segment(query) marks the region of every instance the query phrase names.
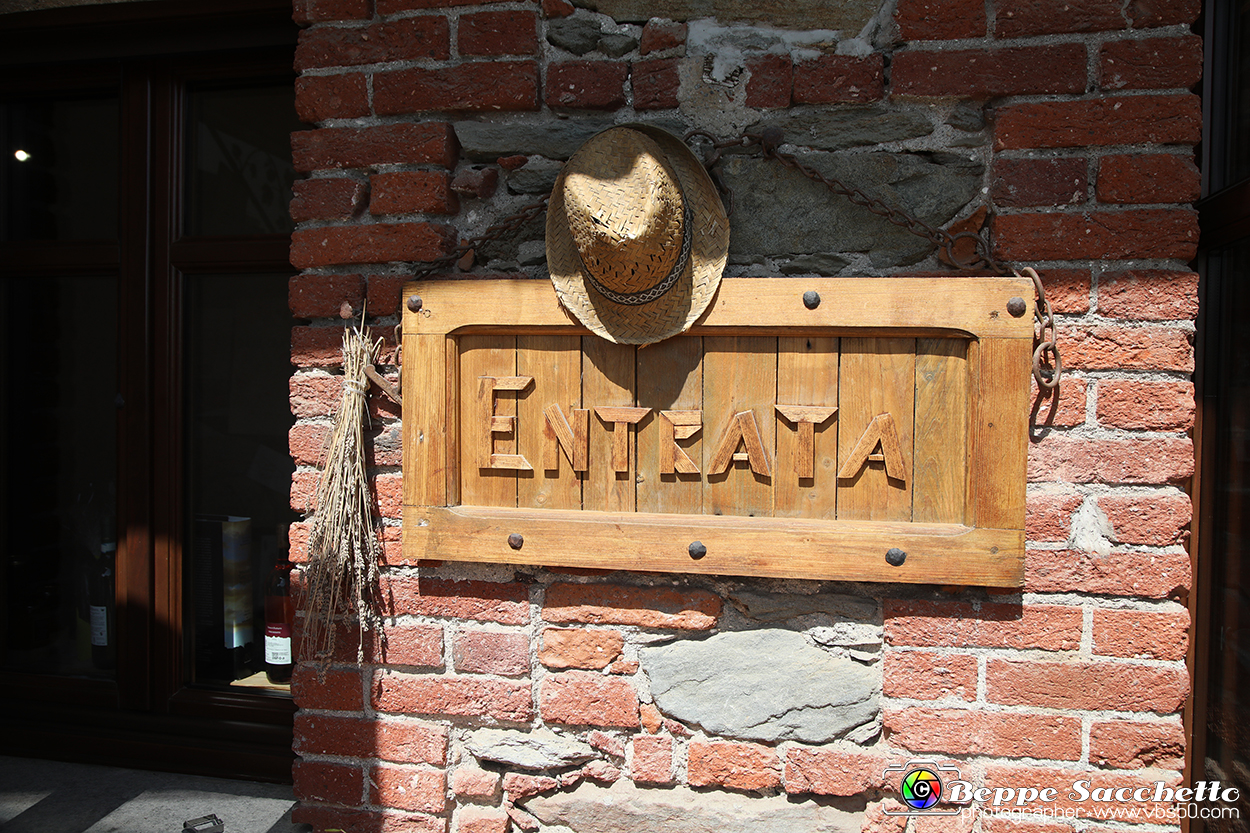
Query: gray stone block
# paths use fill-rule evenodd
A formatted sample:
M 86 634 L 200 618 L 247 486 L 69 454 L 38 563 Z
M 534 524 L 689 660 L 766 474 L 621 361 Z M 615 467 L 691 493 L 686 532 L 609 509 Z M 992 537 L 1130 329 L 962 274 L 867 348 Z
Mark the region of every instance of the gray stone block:
M 775 127 L 783 130 L 784 142 L 817 150 L 834 151 L 912 139 L 929 135 L 933 132 L 934 126 L 927 112 L 921 109 L 903 109 L 878 105 L 852 107 L 795 109 L 786 114 L 761 120 L 748 128 L 752 132 L 759 132 L 768 127 Z
M 580 16 L 549 21 L 547 38 L 548 42 L 557 47 L 578 56 L 582 56 L 596 49 L 602 34 L 598 21 Z
M 612 125 L 612 121 L 603 119 L 571 120 L 552 120 L 542 123 L 506 123 L 470 121 L 455 122 L 454 129 L 464 156 L 473 161 L 482 162 L 495 162 L 498 158 L 515 155 L 540 156 L 552 159 L 567 159 L 590 137 Z
M 521 733 L 506 730 L 485 729 L 472 733 L 465 747 L 479 760 L 493 762 L 530 770 L 556 769 L 576 765 L 597 757 L 596 751 L 587 744 L 548 732 L 540 731 Z
M 849 38 L 857 35 L 880 9 L 882 0 L 841 0 L 835 3 L 824 0 L 573 0 L 575 5 L 608 15 L 618 22 L 644 23 L 653 16 L 678 21 L 714 17 L 720 22 L 739 21 L 766 21 L 771 25 L 784 28 L 842 30 Z
M 719 634 L 702 641 L 685 641 L 640 650 L 640 660 L 657 707 L 666 715 L 717 736 L 769 742 L 792 740 L 808 743 L 827 743 L 877 720 L 881 685 L 879 665 L 862 665 L 848 658 L 835 656 L 810 644 L 802 634 L 787 630 L 767 629 Z

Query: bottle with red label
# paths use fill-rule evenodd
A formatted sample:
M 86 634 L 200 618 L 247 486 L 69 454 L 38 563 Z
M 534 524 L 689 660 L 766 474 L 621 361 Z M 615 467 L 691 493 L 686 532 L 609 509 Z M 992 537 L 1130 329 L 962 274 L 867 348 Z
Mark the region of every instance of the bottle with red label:
M 265 587 L 265 622 L 264 653 L 266 674 L 270 683 L 281 684 L 290 682 L 293 665 L 293 652 L 292 635 L 294 623 L 294 601 L 291 594 L 291 564 L 288 553 L 288 529 L 286 525 L 279 525 L 278 538 L 280 552 L 279 559 L 271 572 Z

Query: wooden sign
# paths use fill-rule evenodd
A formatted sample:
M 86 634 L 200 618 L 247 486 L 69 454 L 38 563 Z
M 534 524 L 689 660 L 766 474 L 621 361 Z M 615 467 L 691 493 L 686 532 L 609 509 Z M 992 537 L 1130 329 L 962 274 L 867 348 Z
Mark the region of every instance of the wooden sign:
M 617 345 L 587 333 L 563 311 L 549 282 L 448 280 L 408 284 L 404 295 L 423 299 L 419 312 L 405 311 L 403 324 L 404 550 L 406 558 L 795 578 L 1019 586 L 1023 580 L 1028 395 L 1031 361 L 1032 283 L 1016 278 L 854 278 L 850 279 L 725 279 L 709 312 L 687 334 L 644 347 Z M 1023 316 L 1007 312 L 1013 296 L 1027 301 Z M 809 309 L 802 295 L 815 291 L 820 303 Z

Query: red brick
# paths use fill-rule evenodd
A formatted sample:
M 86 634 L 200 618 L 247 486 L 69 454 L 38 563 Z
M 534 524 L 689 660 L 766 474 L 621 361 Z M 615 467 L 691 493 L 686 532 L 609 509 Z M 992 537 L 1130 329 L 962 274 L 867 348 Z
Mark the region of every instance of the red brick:
M 372 757 L 374 753 L 374 721 L 357 717 L 345 717 L 301 711 L 294 716 L 294 738 L 293 749 L 298 756 L 329 755 L 358 758 Z
M 567 17 L 572 15 L 575 11 L 575 7 L 567 0 L 542 0 L 542 13 L 545 18 L 554 19 Z
M 519 111 L 538 110 L 538 65 L 532 61 L 463 63 L 445 68 L 415 68 L 374 73 L 374 109 L 380 116 L 431 111 Z
M 721 610 L 721 599 L 708 591 L 694 588 L 640 587 L 620 585 L 559 583 L 552 585 L 546 592 L 542 617 L 549 622 L 629 625 L 647 628 L 665 628 L 706 630 L 716 626 Z
M 1182 482 L 1193 476 L 1194 464 L 1193 444 L 1189 439 L 1089 440 L 1052 435 L 1030 445 L 1028 469 L 1030 482 L 1064 481 L 1072 483 L 1096 482 L 1152 485 Z
M 482 5 L 498 2 L 506 2 L 506 0 L 376 0 L 377 11 L 378 15 L 389 15 L 412 10 L 436 9 L 472 5 Z
M 1075 427 L 1085 423 L 1087 406 L 1087 381 L 1070 375 L 1065 375 L 1058 389 L 1052 389 L 1038 402 L 1038 386 L 1035 379 L 1030 380 L 1030 403 L 1037 402 L 1035 424 L 1053 427 Z M 1057 394 L 1058 402 L 1054 401 Z
M 295 374 L 289 379 L 290 408 L 293 415 L 297 418 L 328 416 L 336 411 L 342 394 L 342 377 L 325 374 Z
M 505 810 L 468 807 L 460 809 L 456 815 L 457 833 L 507 833 L 511 828 L 511 819 Z
M 360 308 L 364 299 L 364 278 L 360 275 L 299 275 L 291 278 L 288 283 L 288 303 L 293 316 L 299 318 L 321 318 L 336 317 L 343 302 L 350 303 L 354 310 Z M 333 396 L 333 406 L 337 406 L 338 395 Z M 341 391 L 341 385 L 336 383 L 333 388 Z
M 292 772 L 296 797 L 303 801 L 354 806 L 362 803 L 364 784 L 364 769 L 358 764 L 354 765 L 298 760 L 294 763 Z
M 448 22 L 444 16 L 436 15 L 381 22 L 362 28 L 319 27 L 301 31 L 295 58 L 295 68 L 299 70 L 423 59 L 446 60 L 450 55 Z
M 635 110 L 649 110 L 674 108 L 678 106 L 677 92 L 680 85 L 678 70 L 680 58 L 665 58 L 632 63 L 631 76 Z
M 789 794 L 812 793 L 823 795 L 850 796 L 859 795 L 870 789 L 879 789 L 885 786 L 884 771 L 888 764 L 885 756 L 856 752 L 845 752 L 841 750 L 794 747 L 787 750 L 784 768 L 785 788 Z
M 1188 646 L 1189 615 L 1187 611 L 1157 612 L 1148 611 L 1095 609 L 1093 620 L 1093 654 L 1100 655 L 1177 661 L 1184 660 Z
M 863 58 L 834 55 L 826 55 L 796 63 L 794 69 L 793 103 L 798 104 L 820 104 L 844 102 L 866 102 L 877 101 L 884 97 L 883 58 L 879 52 Z
M 413 666 L 441 670 L 444 666 L 442 628 L 437 625 L 390 625 L 385 628 L 385 642 L 378 652 L 378 660 L 389 665 Z
M 1046 269 L 1040 274 L 1047 297 L 1054 313 L 1077 314 L 1088 312 L 1090 308 L 1091 274 L 1088 269 Z
M 893 96 L 985 99 L 1011 95 L 1084 92 L 1087 84 L 1087 63 L 1085 46 L 1079 44 L 1061 44 L 1050 46 L 1017 47 L 988 50 L 935 51 L 900 51 L 893 56 L 891 75 Z
M 458 28 L 458 48 L 460 56 L 533 55 L 538 52 L 538 16 L 534 11 L 490 11 L 461 15 Z
M 497 168 L 491 167 L 482 168 L 476 167 L 460 169 L 450 184 L 453 191 L 464 196 L 482 199 L 488 198 L 495 193 L 498 183 L 499 172 Z
M 373 766 L 371 774 L 372 803 L 388 807 L 431 813 L 441 813 L 446 807 L 445 790 L 445 773 L 424 767 L 390 764 L 382 764 Z
M 373 706 L 380 711 L 404 714 L 453 715 L 528 723 L 533 714 L 529 682 L 523 681 L 501 680 L 476 676 L 433 676 L 378 672 L 374 678 L 372 700 Z
M 363 689 L 361 673 L 357 670 L 347 671 L 328 668 L 322 676 L 311 666 L 300 664 L 293 671 L 292 692 L 296 703 L 300 708 L 342 711 L 360 711 L 363 707 Z
M 614 109 L 623 105 L 625 101 L 624 87 L 629 71 L 628 64 L 603 61 L 571 61 L 550 64 L 547 71 L 546 102 L 551 107 L 582 109 Z
M 318 476 L 316 472 L 301 472 L 297 471 L 292 474 L 292 485 L 290 503 L 293 510 L 300 513 L 310 512 L 316 509 L 315 493 Z M 300 563 L 299 558 L 307 555 L 296 546 L 292 552 L 291 556 L 294 563 Z
M 1059 327 L 1058 339 L 1066 367 L 1073 370 L 1118 369 L 1168 370 L 1191 372 L 1195 366 L 1190 334 L 1184 330 L 1164 327 L 1129 327 L 1097 326 L 1092 328 Z
M 884 721 L 892 745 L 914 752 L 1032 758 L 1075 761 L 1080 759 L 1082 751 L 1082 720 L 1074 717 L 912 707 L 885 711 Z
M 1083 158 L 1062 158 L 1058 159 L 998 159 L 994 164 L 991 196 L 997 206 L 1009 207 L 1053 206 L 1085 203 L 1088 197 L 1087 161 Z
M 1100 380 L 1098 390 L 1097 417 L 1099 424 L 1126 429 L 1187 431 L 1193 427 L 1195 416 L 1195 398 L 1193 384 L 1189 382 L 1160 382 L 1141 380 Z
M 1071 213 L 1050 213 L 1001 215 L 995 218 L 995 255 L 1001 259 L 1022 261 L 1037 260 L 1171 258 L 1187 261 L 1193 258 L 1197 247 L 1198 233 L 1197 214 L 1188 208 L 1171 209 L 1141 209 Z
M 369 0 L 294 0 L 293 19 L 296 23 L 309 24 L 318 22 L 360 19 L 369 19 L 372 15 Z
M 750 108 L 765 109 L 787 108 L 790 104 L 794 80 L 794 69 L 791 56 L 767 54 L 746 60 L 746 67 L 750 74 L 747 81 L 745 105 Z
M 449 617 L 516 625 L 526 624 L 529 620 L 528 589 L 524 584 L 477 581 L 456 581 L 425 577 L 420 578 L 384 576 L 381 582 L 381 588 L 388 615 L 415 615 Z
M 324 179 L 298 180 L 293 185 L 294 197 L 289 205 L 292 218 L 296 223 L 318 219 L 349 219 L 356 213 L 366 192 L 364 181 L 347 178 L 328 178 Z
M 672 49 L 685 44 L 688 32 L 687 24 L 664 19 L 653 18 L 644 25 L 641 35 L 639 48 L 641 56 L 654 52 Z
M 762 791 L 773 790 L 781 786 L 781 767 L 777 752 L 774 748 L 751 743 L 695 741 L 690 744 L 688 752 L 687 781 L 693 787 L 716 787 L 752 791 Z
M 1113 541 L 1119 543 L 1158 546 L 1168 546 L 1184 543 L 1188 537 L 1187 528 L 1192 519 L 1192 504 L 1189 496 L 1184 494 L 1152 495 L 1133 494 L 1129 495 L 1105 495 L 1098 498 L 1098 504 L 1114 527 Z
M 1160 154 L 1137 155 L 1108 155 L 1100 160 L 1096 190 L 1097 199 L 1105 204 L 1193 203 L 1200 195 L 1200 173 L 1188 155 Z
M 1018 148 L 1055 148 L 1133 144 L 1195 144 L 1200 140 L 1202 122 L 1200 101 L 1197 96 L 1187 94 L 1145 95 L 1085 100 L 1015 104 L 1002 107 L 995 112 L 995 147 L 999 150 Z
M 1198 312 L 1198 277 L 1196 273 L 1144 269 L 1121 272 L 1105 273 L 1099 278 L 1098 295 L 1098 311 L 1102 316 L 1134 320 L 1194 320 Z
M 944 40 L 968 38 L 980 38 L 986 35 L 987 22 L 984 3 L 979 0 L 899 0 L 895 14 L 901 37 L 905 40 Z
M 655 735 L 640 735 L 634 737 L 631 744 L 632 750 L 630 765 L 631 778 L 636 783 L 662 785 L 674 783 L 672 752 L 672 740 L 669 736 Z
M 298 268 L 344 264 L 434 260 L 450 252 L 456 241 L 454 229 L 444 225 L 422 222 L 405 223 L 379 223 L 366 225 L 340 226 L 296 230 L 292 235 L 290 262 Z
M 987 701 L 994 703 L 1063 709 L 1134 711 L 1151 711 L 1163 714 L 1177 712 L 1183 705 L 1188 693 L 1188 676 L 1184 669 L 1102 662 L 1047 662 L 990 660 L 987 665 Z
M 1201 0 L 1130 0 L 1128 7 L 1128 15 L 1134 27 L 1140 29 L 1192 23 L 1197 20 L 1202 7 Z
M 376 501 L 376 510 L 379 517 L 385 518 L 398 519 L 401 511 L 403 493 L 402 476 L 399 472 L 378 474 L 371 478 L 370 486 Z
M 399 214 L 418 212 L 444 214 L 456 214 L 459 210 L 459 201 L 451 189 L 451 174 L 445 171 L 404 171 L 371 175 L 370 180 L 371 184 L 370 213 L 376 215 Z
M 395 719 L 385 719 L 373 721 L 371 738 L 374 748 L 373 755 L 383 760 L 412 764 L 423 763 L 441 767 L 447 763 L 448 743 L 448 731 L 445 727 L 411 720 Z
M 336 118 L 352 118 L 370 115 L 370 109 L 365 76 L 359 72 L 340 75 L 318 76 L 306 76 L 295 80 L 295 109 L 300 120 L 309 124 Z
M 639 726 L 639 708 L 637 696 L 632 683 L 622 677 L 605 676 L 585 671 L 569 671 L 547 676 L 540 685 L 538 699 L 540 712 L 545 722 L 572 725 L 609 726 L 632 728 Z
M 548 776 L 539 776 L 512 772 L 508 772 L 503 775 L 503 788 L 508 800 L 514 802 L 558 788 L 560 784 L 557 780 Z
M 1058 592 L 1158 598 L 1183 596 L 1189 587 L 1191 568 L 1188 553 L 1171 553 L 1114 551 L 1107 556 L 1066 550 L 1048 551 L 1028 549 L 1026 553 L 1026 572 L 1025 589 L 1029 592 Z
M 1136 769 L 1152 767 L 1178 770 L 1183 767 L 1186 743 L 1183 725 L 1172 722 L 1154 722 L 1110 721 L 1093 723 L 1091 727 L 1089 761 L 1095 765 L 1125 769 Z
M 924 700 L 938 700 L 950 697 L 966 701 L 975 701 L 977 694 L 978 666 L 976 658 L 968 655 L 945 654 L 923 651 L 887 651 L 884 657 L 883 668 L 883 692 L 885 696 Z
M 319 424 L 297 423 L 288 431 L 288 443 L 289 453 L 296 465 L 318 465 L 321 460 L 331 430 L 329 426 Z
M 990 788 L 1007 787 L 1017 789 L 1026 784 L 1039 790 L 1052 789 L 1056 797 L 1055 801 L 1024 803 L 1023 808 L 1040 809 L 1050 817 L 1057 813 L 1062 817 L 1096 818 L 1107 814 L 1108 804 L 1091 800 L 1077 801 L 1078 794 L 1073 791 L 1073 785 L 1078 781 L 1084 781 L 1089 791 L 1127 788 L 1129 797 L 1137 789 L 1146 788 L 1145 795 L 1153 794 L 1157 782 L 1162 781 L 1165 787 L 1177 788 L 1180 784 L 1180 773 L 1155 773 L 1138 775 L 1125 772 L 1104 772 L 1095 770 L 1054 768 L 1039 766 L 986 765 L 983 785 Z M 1130 801 L 1112 804 L 1117 810 L 1149 807 L 1160 810 L 1163 805 Z
M 1058 33 L 1111 31 L 1126 29 L 1128 24 L 1121 10 L 1123 4 L 1118 0 L 1083 0 L 1079 3 L 1071 3 L 1066 0 L 998 0 L 994 33 L 999 38 L 1020 37 Z
M 1107 90 L 1136 89 L 1191 88 L 1201 79 L 1203 64 L 1202 40 L 1197 36 L 1188 34 L 1178 38 L 1160 38 L 1141 40 L 1110 41 L 1104 44 L 1100 53 L 1100 85 Z
M 1031 541 L 1066 541 L 1070 535 L 1072 515 L 1085 499 L 1080 495 L 1067 492 L 1061 493 L 1030 494 L 1026 501 L 1026 538 Z
M 529 641 L 527 635 L 522 633 L 483 631 L 472 631 L 458 634 L 453 645 L 453 658 L 456 672 L 494 674 L 504 676 L 519 676 L 529 673 Z
M 296 170 L 302 172 L 333 168 L 359 168 L 382 164 L 426 164 L 454 167 L 458 156 L 458 144 L 450 124 L 437 122 L 415 124 L 409 123 L 385 125 L 367 128 L 327 128 L 292 133 L 293 160 Z
M 452 790 L 457 799 L 461 801 L 480 801 L 496 803 L 501 795 L 501 776 L 497 773 L 470 766 L 461 765 L 454 770 L 451 780 Z
M 620 655 L 624 642 L 624 636 L 617 630 L 546 628 L 542 634 L 542 644 L 538 654 L 539 661 L 548 668 L 563 668 L 600 669 L 607 667 Z
M 992 818 L 984 817 L 982 821 L 982 833 L 1072 833 L 1073 827 L 1060 823 L 1042 823 L 1022 821 L 1006 818 Z
M 981 647 L 1052 650 L 1074 650 L 1080 647 L 1083 614 L 1081 609 L 1067 606 L 953 602 L 886 599 L 884 603 L 884 637 L 889 644 L 924 647 Z

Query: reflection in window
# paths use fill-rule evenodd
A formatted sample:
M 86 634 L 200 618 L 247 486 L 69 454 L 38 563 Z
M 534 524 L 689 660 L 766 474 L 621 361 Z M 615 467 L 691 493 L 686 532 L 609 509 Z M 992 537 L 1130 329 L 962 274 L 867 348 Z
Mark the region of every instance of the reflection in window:
M 118 209 L 119 128 L 118 99 L 110 97 L 65 100 L 43 99 L 0 105 L 0 239 L 12 241 L 110 239 L 117 237 Z
M 238 235 L 290 233 L 293 227 L 289 212 L 294 174 L 290 149 L 290 134 L 302 127 L 295 116 L 290 83 L 280 85 L 232 89 L 193 89 L 188 92 L 188 120 L 187 187 L 185 232 L 189 235 Z
M 27 315 L 11 315 L 0 337 L 0 605 L 0 668 L 30 672 L 111 677 L 116 655 L 114 564 L 116 556 L 116 281 L 108 278 L 65 277 L 0 281 L 0 307 L 27 311 Z
M 228 683 L 263 673 L 264 581 L 285 552 L 285 526 L 295 519 L 288 502 L 293 465 L 287 451 L 289 429 L 293 423 L 288 403 L 290 314 L 287 299 L 287 275 L 281 274 L 195 275 L 184 278 L 185 342 L 185 458 L 186 462 L 188 558 L 184 571 L 191 650 L 197 683 Z

